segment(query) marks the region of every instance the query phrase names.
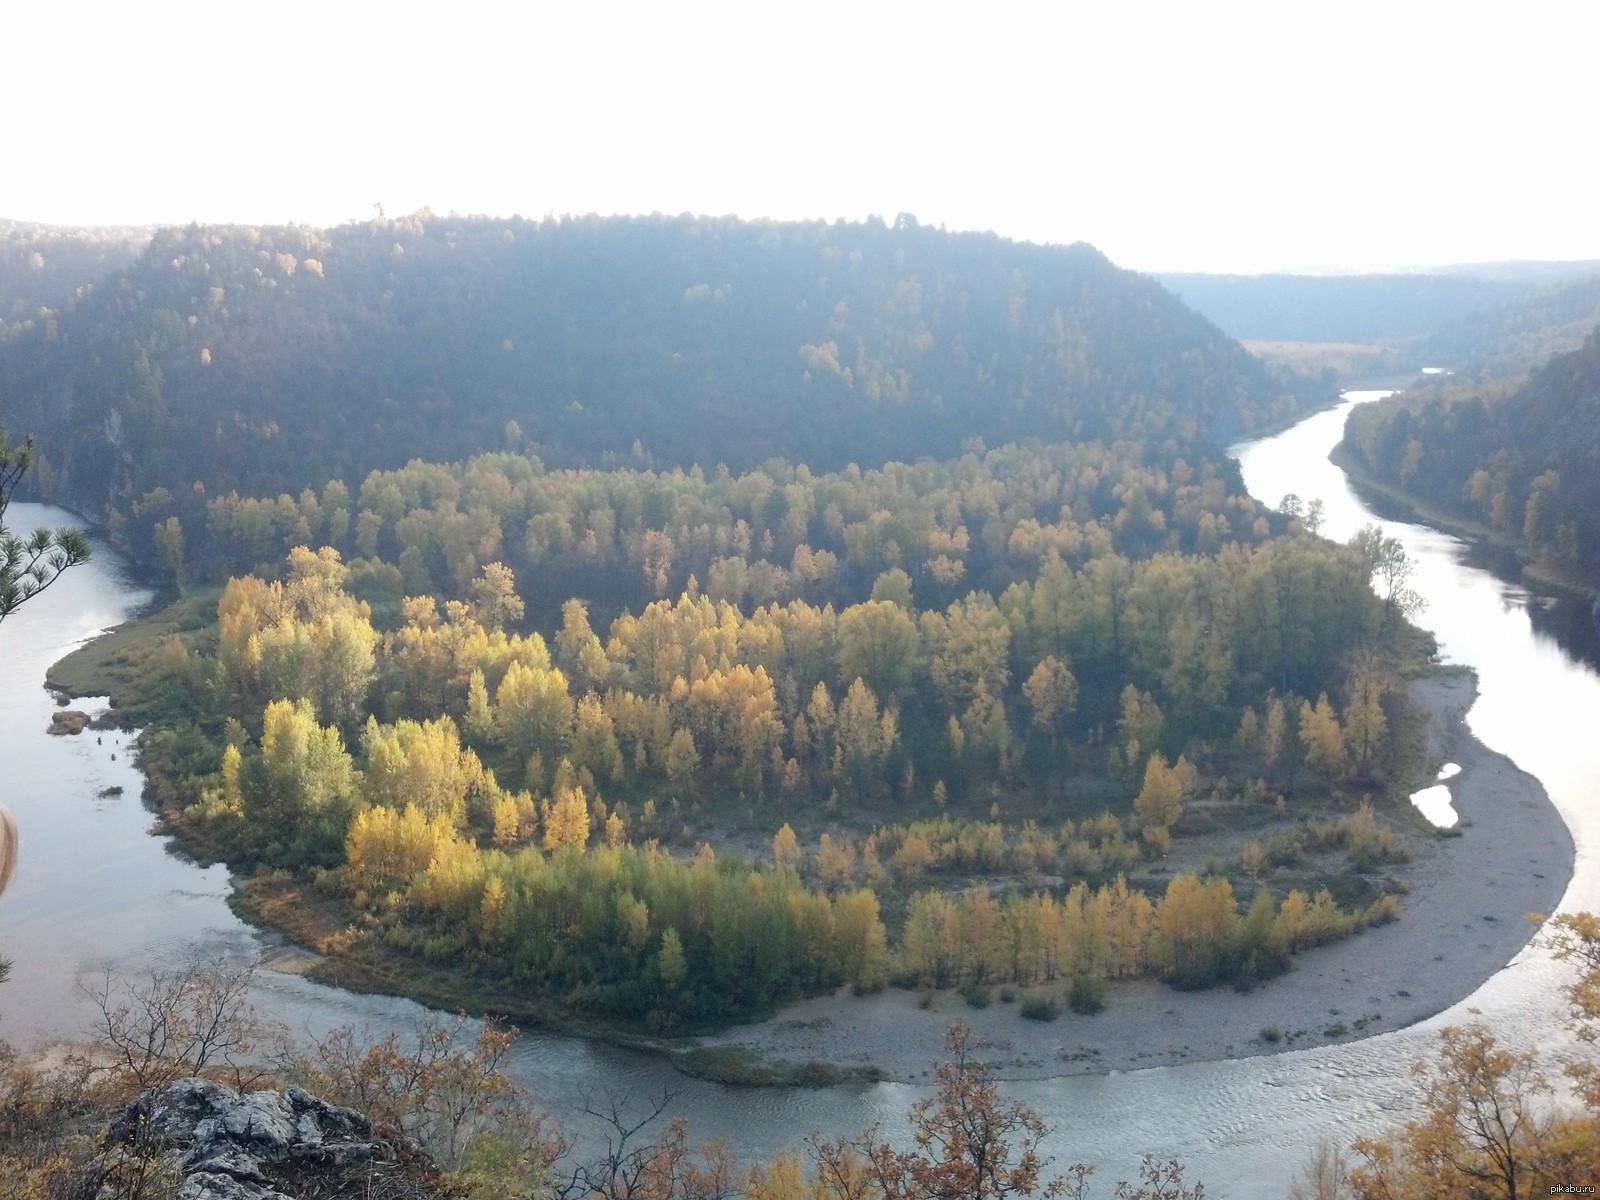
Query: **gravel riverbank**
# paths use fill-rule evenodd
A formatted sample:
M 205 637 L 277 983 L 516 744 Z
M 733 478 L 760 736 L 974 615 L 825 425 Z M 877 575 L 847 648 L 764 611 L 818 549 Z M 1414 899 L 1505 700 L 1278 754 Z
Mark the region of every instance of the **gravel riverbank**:
M 1429 714 L 1429 759 L 1462 767 L 1449 784 L 1462 836 L 1420 841 L 1418 856 L 1401 874 L 1410 884 L 1401 920 L 1297 957 L 1291 972 L 1251 992 L 1180 993 L 1153 981 L 1112 985 L 1104 1013 L 1084 1017 L 1065 1010 L 1053 1023 L 1023 1019 L 1014 1003 L 972 1009 L 955 991 L 938 993 L 925 1009 L 921 992 L 895 990 L 858 998 L 847 991 L 794 1004 L 774 1018 L 701 1040 L 706 1046 L 740 1046 L 769 1059 L 824 1062 L 845 1068 L 875 1067 L 895 1080 L 920 1081 L 941 1052 L 944 1030 L 956 1019 L 965 1021 L 993 1042 L 989 1056 L 1003 1079 L 1032 1079 L 1250 1056 L 1364 1037 L 1420 1022 L 1467 996 L 1514 958 L 1536 932 L 1526 915 L 1555 909 L 1572 875 L 1574 851 L 1571 835 L 1538 780 L 1476 741 L 1463 719 L 1476 694 L 1475 680 L 1465 672 L 1430 675 L 1412 684 L 1412 701 Z

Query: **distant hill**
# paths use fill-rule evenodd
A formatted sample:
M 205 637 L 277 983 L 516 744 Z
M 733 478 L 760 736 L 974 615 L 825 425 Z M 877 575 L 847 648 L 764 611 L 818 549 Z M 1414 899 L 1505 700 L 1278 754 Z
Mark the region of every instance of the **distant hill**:
M 1600 270 L 1587 277 L 1542 288 L 1523 298 L 1482 309 L 1442 327 L 1413 346 L 1410 357 L 1418 365 L 1447 365 L 1482 379 L 1524 372 L 1538 367 L 1555 354 L 1570 352 L 1580 347 L 1600 322 Z
M 1441 396 L 1426 391 L 1352 411 L 1341 448 L 1376 478 L 1449 513 L 1479 522 L 1518 545 L 1528 560 L 1562 576 L 1600 587 L 1600 333 L 1598 329 L 1574 352 L 1556 356 L 1521 387 L 1509 382 L 1472 388 L 1457 385 Z
M 1515 262 L 1462 265 L 1425 272 L 1334 276 L 1293 274 L 1242 275 L 1170 273 L 1155 277 L 1185 302 L 1240 341 L 1380 344 L 1393 347 L 1424 339 L 1449 326 L 1469 322 L 1480 312 L 1518 303 L 1541 292 L 1577 280 L 1600 275 L 1600 262 Z
M 1345 276 L 1164 274 L 1156 277 L 1186 303 L 1241 341 L 1358 343 L 1397 346 L 1425 336 L 1447 324 L 1461 320 L 1483 308 L 1523 299 L 1547 282 L 1525 277 L 1508 278 L 1438 274 L 1398 274 Z
M 30 322 L 45 320 L 83 297 L 91 287 L 132 262 L 153 237 L 153 227 L 57 227 L 0 219 L 0 338 Z
M 0 342 L 0 420 L 15 434 L 36 432 L 59 498 L 90 514 L 123 510 L 154 490 L 274 494 L 424 458 L 449 461 L 488 449 L 532 449 L 551 464 L 751 466 L 776 455 L 820 469 L 957 453 L 969 441 L 1231 438 L 1285 419 L 1328 398 L 1325 389 L 1267 367 L 1152 280 L 1117 268 L 1090 246 L 1045 247 L 897 222 L 778 224 L 684 217 L 526 221 L 420 215 L 323 229 L 196 227 L 160 231 L 137 258 L 44 325 L 12 329 Z

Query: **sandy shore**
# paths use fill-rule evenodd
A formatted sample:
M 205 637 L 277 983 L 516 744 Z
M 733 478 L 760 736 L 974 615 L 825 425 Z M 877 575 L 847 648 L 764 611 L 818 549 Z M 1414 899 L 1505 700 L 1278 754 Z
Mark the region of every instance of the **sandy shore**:
M 1572 874 L 1574 851 L 1571 835 L 1538 781 L 1474 739 L 1463 720 L 1477 692 L 1474 678 L 1462 672 L 1426 677 L 1412 686 L 1412 701 L 1429 714 L 1429 754 L 1433 763 L 1454 762 L 1462 771 L 1449 784 L 1463 830 L 1461 837 L 1419 841 L 1418 858 L 1400 873 L 1411 885 L 1401 920 L 1297 957 L 1292 971 L 1246 995 L 1227 990 L 1185 994 L 1155 982 L 1114 985 L 1103 1013 L 1085 1017 L 1066 1011 L 1052 1023 L 1024 1020 L 1013 1003 L 973 1009 L 955 992 L 938 993 L 930 1008 L 921 1008 L 922 993 L 892 990 L 859 999 L 847 991 L 794 1004 L 772 1019 L 701 1040 L 704 1045 L 740 1045 L 770 1059 L 828 1062 L 843 1067 L 874 1066 L 898 1081 L 922 1080 L 939 1054 L 945 1029 L 960 1018 L 993 1042 L 992 1058 L 1002 1079 L 1030 1079 L 1250 1056 L 1355 1039 L 1414 1024 L 1461 1000 L 1512 960 L 1535 932 L 1526 914 L 1554 910 Z M 1275 1043 L 1260 1036 L 1273 1028 L 1282 1035 Z

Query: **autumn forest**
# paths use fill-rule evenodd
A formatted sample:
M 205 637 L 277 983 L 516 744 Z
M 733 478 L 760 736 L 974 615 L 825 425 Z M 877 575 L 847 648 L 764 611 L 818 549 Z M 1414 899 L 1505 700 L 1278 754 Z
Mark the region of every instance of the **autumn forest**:
M 1430 649 L 1409 625 L 1404 553 L 1378 530 L 1340 546 L 1319 538 L 1316 505 L 1265 506 L 1245 493 L 1221 443 L 1329 401 L 1331 383 L 1264 366 L 1152 282 L 1116 269 L 1089 247 L 1031 247 L 916 224 L 770 225 L 682 218 L 497 222 L 419 215 L 337 228 L 164 230 L 112 276 L 7 329 L 8 411 L 37 412 L 40 492 L 104 510 L 110 530 L 179 600 L 171 629 L 119 706 L 141 722 L 154 802 L 191 850 L 257 872 L 248 900 L 266 920 L 315 911 L 323 924 L 298 932 L 332 954 L 428 963 L 558 1024 L 577 1014 L 655 1033 L 710 1028 L 828 988 L 1066 986 L 1087 1006 L 1111 979 L 1150 976 L 1184 987 L 1251 983 L 1285 970 L 1293 953 L 1400 914 L 1390 869 L 1410 854 L 1393 800 L 1414 770 L 1404 683 Z M 1183 847 L 1193 830 L 1221 831 L 1228 850 L 1198 860 Z

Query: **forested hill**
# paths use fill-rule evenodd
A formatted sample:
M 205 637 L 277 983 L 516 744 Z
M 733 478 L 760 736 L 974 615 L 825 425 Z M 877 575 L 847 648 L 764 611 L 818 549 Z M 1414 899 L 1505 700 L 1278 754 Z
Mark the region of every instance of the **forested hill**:
M 1600 324 L 1600 269 L 1585 277 L 1543 288 L 1519 301 L 1494 305 L 1438 329 L 1413 347 L 1411 359 L 1419 364 L 1446 365 L 1481 380 L 1525 373 L 1545 363 L 1552 355 L 1574 351 L 1583 345 L 1590 331 Z
M 1458 388 L 1439 396 L 1424 396 L 1357 408 L 1349 418 L 1343 448 L 1383 480 L 1447 510 L 1470 517 L 1519 542 L 1528 558 L 1555 572 L 1600 587 L 1600 331 L 1596 329 L 1580 350 L 1553 358 L 1521 388 Z
M 1247 341 L 1362 343 L 1401 346 L 1485 308 L 1520 301 L 1538 289 L 1542 280 L 1445 274 L 1390 274 L 1344 276 L 1167 274 L 1159 277 L 1165 286 L 1232 336 Z
M 1600 276 L 1600 262 L 1514 262 L 1455 266 L 1428 272 L 1339 276 L 1162 274 L 1158 280 L 1233 337 L 1249 342 L 1362 344 L 1406 351 L 1413 366 L 1455 366 L 1487 354 L 1505 356 L 1509 339 L 1533 346 L 1545 334 L 1573 321 L 1585 304 L 1579 283 Z M 1546 342 L 1536 362 L 1581 343 L 1582 335 L 1564 344 Z
M 88 294 L 92 287 L 133 261 L 155 232 L 149 227 L 58 227 L 0 219 L 0 338 L 33 325 L 45 325 L 62 308 Z
M 498 448 L 534 451 L 550 465 L 751 466 L 775 455 L 823 469 L 956 454 L 974 438 L 992 445 L 1018 440 L 1232 438 L 1327 400 L 1312 385 L 1278 376 L 1151 280 L 1117 268 L 1089 246 L 1038 246 L 896 222 L 780 224 L 697 218 L 497 220 L 419 215 L 329 229 L 218 227 L 160 231 L 137 261 L 42 325 L 12 331 L 0 344 L 0 420 L 15 434 L 36 433 L 57 498 L 95 516 L 157 490 L 274 494 L 424 458 L 438 462 Z

